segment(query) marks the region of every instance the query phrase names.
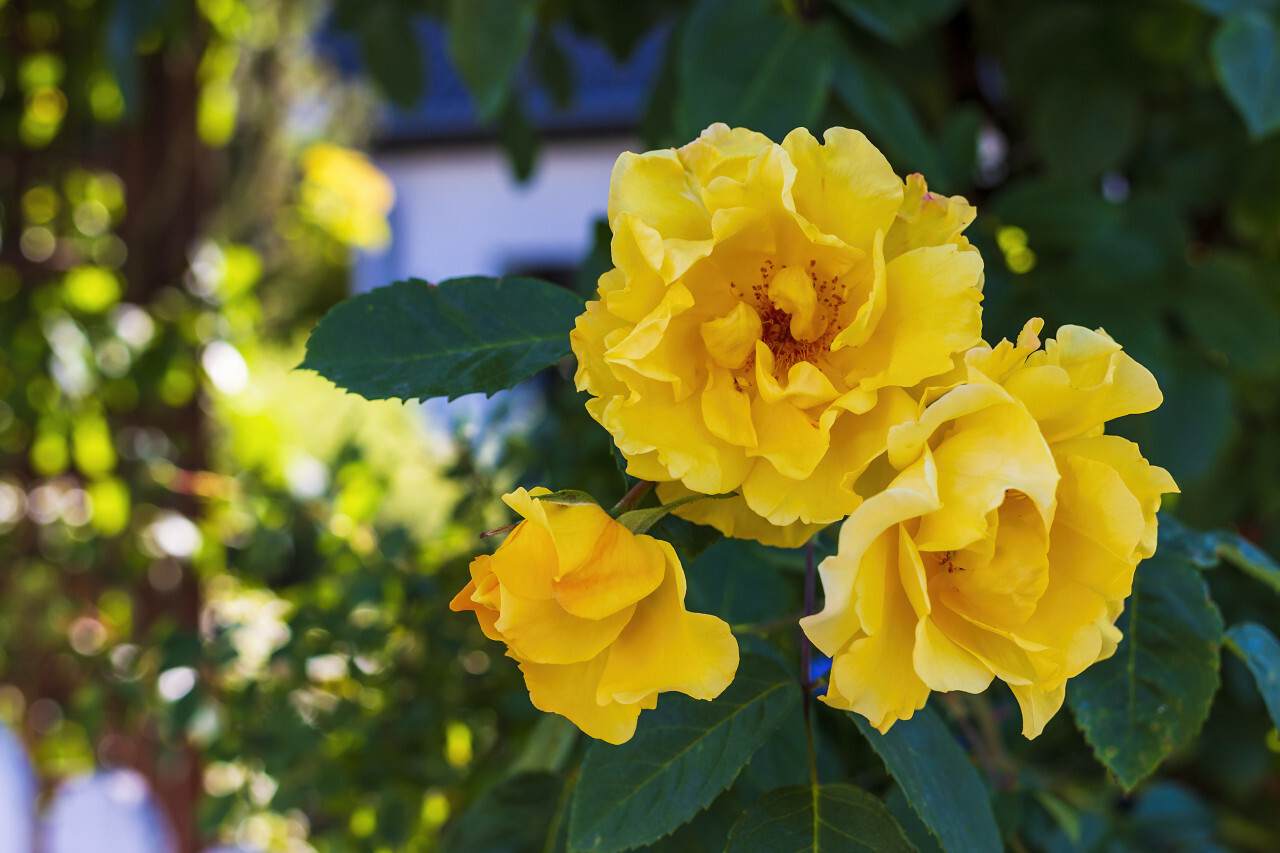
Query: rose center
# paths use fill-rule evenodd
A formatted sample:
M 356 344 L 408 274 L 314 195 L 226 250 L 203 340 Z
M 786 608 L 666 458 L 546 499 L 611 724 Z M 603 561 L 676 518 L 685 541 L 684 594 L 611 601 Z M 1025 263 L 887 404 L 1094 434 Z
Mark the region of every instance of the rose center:
M 838 275 L 823 279 L 815 259 L 800 267 L 777 266 L 770 259 L 759 268 L 760 282 L 751 286 L 749 294 L 741 294 L 733 284 L 734 291 L 752 304 L 761 320 L 761 339 L 774 355 L 776 377 L 785 377 L 793 365 L 802 362 L 817 363 L 839 332 L 839 312 L 845 301 Z M 782 276 L 786 276 L 786 287 L 778 287 Z
M 949 574 L 966 571 L 964 567 L 957 564 L 956 559 L 956 553 L 953 551 L 944 551 L 942 552 L 930 552 L 921 556 L 932 560 L 936 570 L 944 571 Z

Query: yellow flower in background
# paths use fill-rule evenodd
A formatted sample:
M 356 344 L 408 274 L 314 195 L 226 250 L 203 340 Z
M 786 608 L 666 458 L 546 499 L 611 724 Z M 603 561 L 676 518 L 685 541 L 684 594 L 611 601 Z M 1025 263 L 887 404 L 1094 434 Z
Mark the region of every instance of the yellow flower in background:
M 388 178 L 361 152 L 329 143 L 315 143 L 303 152 L 301 160 L 303 179 L 300 191 L 300 206 L 305 216 L 336 239 L 349 245 L 365 249 L 376 249 L 385 246 L 391 238 L 387 217 L 395 201 L 394 187 Z
M 739 650 L 727 624 L 713 616 L 688 612 L 684 605 L 687 580 L 671 544 L 632 533 L 596 505 L 563 505 L 536 499 L 550 491 L 540 488 L 529 491 L 518 489 L 503 500 L 525 519 L 516 526 L 493 555 L 479 555 L 470 566 L 472 581 L 452 600 L 452 610 L 474 610 L 485 636 L 507 644 L 509 656 L 518 661 L 535 707 L 563 715 L 592 737 L 618 744 L 632 738 L 640 710 L 655 708 L 658 693 L 673 691 L 708 700 L 720 694 L 731 681 L 738 666 Z
M 577 386 L 592 394 L 586 408 L 612 435 L 635 477 L 661 482 L 657 494 L 667 502 L 691 493 L 740 493 L 740 498 L 693 503 L 676 512 L 732 535 L 785 545 L 799 544 L 818 528 L 848 515 L 863 499 L 856 480 L 884 450 L 889 427 L 914 417 L 917 402 L 908 390 L 953 369 L 953 357 L 980 342 L 981 258 L 960 233 L 975 215 L 963 199 L 931 195 L 919 175 L 901 181 L 878 150 L 856 131 L 832 127 L 820 142 L 800 128 L 777 145 L 759 133 L 716 124 L 684 148 L 622 155 L 613 171 L 609 207 L 614 268 L 599 279 L 599 300 L 589 302 L 570 339 L 578 359 Z
M 931 690 L 981 692 L 997 677 L 1009 684 L 1022 709 L 1024 736 L 1035 737 L 1063 703 L 1066 681 L 1115 651 L 1120 635 L 1114 624 L 1131 590 L 1135 565 L 1154 552 L 1161 494 L 1178 490 L 1167 472 L 1148 463 L 1130 440 L 1103 434 L 1106 420 L 1156 409 L 1162 398 L 1154 378 L 1104 333 L 1067 325 L 1039 351 L 1039 319 L 1028 323 L 1017 343 L 975 347 L 965 356 L 965 382 L 929 392 L 917 417 L 889 431 L 887 461 L 896 473 L 885 489 L 862 504 L 843 525 L 838 552 L 819 566 L 826 598 L 824 609 L 800 623 L 816 646 L 834 659 L 826 702 L 864 714 L 881 732 L 923 707 Z

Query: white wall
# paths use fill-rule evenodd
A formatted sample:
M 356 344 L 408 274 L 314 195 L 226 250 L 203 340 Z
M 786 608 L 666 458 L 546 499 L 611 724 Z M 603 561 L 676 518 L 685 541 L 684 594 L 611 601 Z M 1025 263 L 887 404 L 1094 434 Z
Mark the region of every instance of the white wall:
M 595 221 L 606 214 L 611 170 L 621 152 L 640 149 L 635 141 L 620 137 L 610 139 L 548 142 L 543 149 L 530 182 L 521 185 L 513 178 L 506 154 L 495 144 L 424 148 L 417 151 L 380 156 L 376 161 L 396 186 L 396 203 L 390 218 L 392 243 L 382 254 L 361 256 L 357 261 L 355 288 L 358 293 L 411 276 L 436 283 L 449 278 L 473 275 L 497 276 L 531 268 L 575 268 L 591 249 Z M 427 401 L 422 410 L 434 445 L 447 454 L 452 446 L 452 434 L 460 424 L 470 424 L 468 435 L 482 462 L 491 457 L 505 431 L 527 429 L 540 417 L 539 398 L 519 391 L 498 393 L 492 400 L 470 394 L 448 404 L 442 399 Z M 503 419 L 493 420 L 497 405 L 505 404 L 513 410 Z
M 357 291 L 413 276 L 437 283 L 446 278 L 469 275 L 499 275 L 530 266 L 575 266 L 590 249 L 593 222 L 606 213 L 610 173 L 620 152 L 640 149 L 632 139 L 618 138 L 603 140 L 556 141 L 545 144 L 531 182 L 521 185 L 512 177 L 505 153 L 497 145 L 479 144 L 462 147 L 436 147 L 381 156 L 376 161 L 396 185 L 397 201 L 391 217 L 392 244 L 382 255 L 362 258 L 357 267 Z
M 21 743 L 0 722 L 0 853 L 31 853 L 34 843 L 36 786 L 32 771 Z
M 59 786 L 44 818 L 44 853 L 176 853 L 176 840 L 145 779 L 132 770 L 105 770 L 65 781 Z

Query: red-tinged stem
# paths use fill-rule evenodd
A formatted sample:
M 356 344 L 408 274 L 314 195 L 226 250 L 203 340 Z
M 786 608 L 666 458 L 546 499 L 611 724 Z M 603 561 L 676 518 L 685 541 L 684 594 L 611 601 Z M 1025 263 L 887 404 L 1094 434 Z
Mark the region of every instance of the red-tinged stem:
M 616 513 L 630 510 L 654 487 L 654 483 L 650 481 L 641 480 L 634 485 L 619 501 L 612 510 Z

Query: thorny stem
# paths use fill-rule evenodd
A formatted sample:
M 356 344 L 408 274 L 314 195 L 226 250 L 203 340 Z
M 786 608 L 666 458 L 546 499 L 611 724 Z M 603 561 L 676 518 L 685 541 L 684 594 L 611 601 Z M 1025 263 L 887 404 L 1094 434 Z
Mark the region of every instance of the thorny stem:
M 801 631 L 801 678 L 803 717 L 808 755 L 811 786 L 816 789 L 819 784 L 811 718 L 812 689 L 813 685 L 811 676 L 812 646 L 807 636 Z M 815 572 L 813 544 L 811 539 L 805 546 L 805 575 L 804 616 L 814 613 L 815 601 Z
M 614 513 L 630 510 L 653 488 L 654 484 L 652 481 L 640 480 L 623 496 L 613 508 Z

